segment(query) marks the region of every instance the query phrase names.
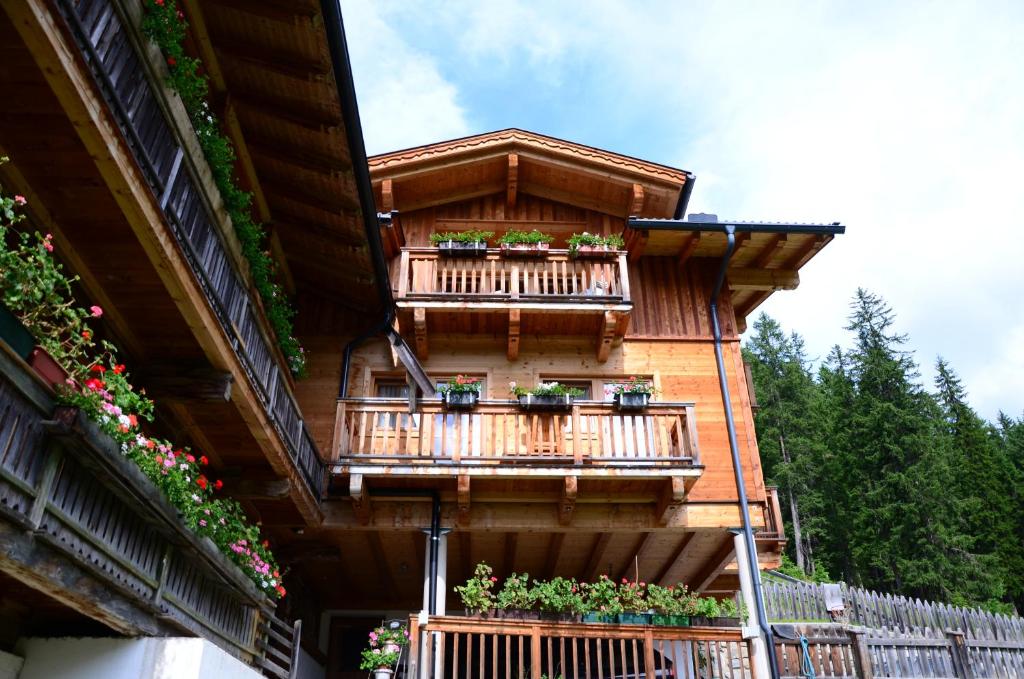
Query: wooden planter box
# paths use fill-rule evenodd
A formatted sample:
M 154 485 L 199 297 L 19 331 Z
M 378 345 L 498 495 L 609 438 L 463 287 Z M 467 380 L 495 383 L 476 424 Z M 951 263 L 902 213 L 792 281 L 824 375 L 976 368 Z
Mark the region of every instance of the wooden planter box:
M 614 395 L 614 403 L 617 410 L 622 411 L 641 411 L 647 408 L 649 404 L 651 394 L 647 393 L 623 393 Z
M 485 257 L 487 253 L 487 243 L 484 241 L 471 242 L 453 241 L 442 241 L 437 244 L 437 248 L 440 255 L 447 257 L 476 258 Z
M 518 404 L 523 410 L 532 411 L 566 411 L 572 408 L 574 401 L 574 397 L 569 395 L 543 395 L 541 396 L 529 394 L 518 396 Z
M 64 384 L 69 374 L 41 347 L 35 347 L 31 352 L 28 361 L 33 370 L 48 384 L 52 386 Z
M 458 392 L 445 391 L 443 395 L 443 401 L 446 408 L 450 410 L 471 410 L 477 405 L 480 395 L 480 391 Z
M 574 258 L 608 258 L 616 255 L 617 251 L 609 246 L 605 245 L 579 245 L 575 249 L 570 251 L 570 256 Z
M 17 317 L 0 303 L 0 338 L 7 343 L 16 355 L 23 359 L 28 360 L 35 346 L 34 338 Z
M 549 243 L 511 244 L 500 243 L 501 253 L 507 257 L 538 257 L 546 255 L 549 250 Z

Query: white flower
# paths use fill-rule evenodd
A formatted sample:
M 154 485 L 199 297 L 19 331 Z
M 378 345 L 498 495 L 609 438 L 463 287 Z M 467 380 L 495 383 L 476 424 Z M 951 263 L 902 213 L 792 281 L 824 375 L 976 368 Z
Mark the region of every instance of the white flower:
M 198 502 L 201 500 L 199 496 L 198 495 L 193 493 L 191 496 L 194 501 Z

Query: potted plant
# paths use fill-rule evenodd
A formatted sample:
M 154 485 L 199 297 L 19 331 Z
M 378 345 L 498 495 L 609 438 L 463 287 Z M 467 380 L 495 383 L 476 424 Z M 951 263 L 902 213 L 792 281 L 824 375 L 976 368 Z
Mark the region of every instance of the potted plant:
M 430 242 L 436 246 L 440 254 L 451 257 L 484 257 L 487 252 L 487 242 L 489 238 L 493 237 L 494 233 L 489 231 L 469 230 L 458 232 L 435 232 L 430 235 Z
M 602 574 L 596 583 L 589 584 L 585 587 L 587 612 L 582 619 L 585 622 L 614 623 L 619 615 L 623 610 L 618 590 L 614 582 L 606 575 Z
M 550 244 L 555 238 L 535 229 L 529 232 L 519 231 L 509 231 L 502 235 L 498 240 L 503 256 L 543 256 L 548 250 Z
M 360 669 L 373 672 L 373 679 L 389 679 L 393 674 L 393 669 L 400 659 L 402 647 L 408 643 L 408 632 L 405 626 L 395 624 L 387 627 L 382 626 L 370 631 L 367 648 L 362 650 Z
M 518 574 L 513 572 L 504 582 L 496 598 L 496 608 L 501 617 L 520 619 L 531 619 L 539 617 L 533 609 L 536 600 L 534 590 L 529 587 L 529 573 Z
M 494 608 L 495 594 L 491 591 L 498 579 L 493 576 L 493 569 L 484 562 L 476 564 L 473 576 L 462 586 L 455 586 L 455 590 L 459 595 L 468 614 L 483 616 L 489 613 Z
M 624 245 L 624 241 L 621 235 L 615 234 L 604 236 L 584 232 L 578 234 L 574 234 L 567 240 L 570 256 L 576 258 L 600 258 L 614 255 L 618 249 Z
M 623 578 L 617 589 L 623 610 L 618 616 L 618 621 L 622 624 L 646 624 L 650 622 L 649 607 L 646 597 L 646 582 L 634 582 Z
M 526 410 L 547 410 L 552 411 L 567 410 L 572 407 L 575 397 L 583 395 L 583 389 L 568 387 L 557 382 L 542 383 L 531 390 L 518 387 L 515 382 L 510 383 L 511 391 L 518 400 L 520 407 Z
M 452 410 L 469 410 L 475 407 L 479 399 L 482 386 L 482 379 L 461 375 L 457 376 L 438 386 L 438 391 L 442 394 L 442 398 L 446 408 Z
M 650 607 L 654 612 L 652 616 L 652 623 L 656 625 L 669 626 L 687 626 L 691 623 L 689 617 L 681 614 L 681 604 L 676 594 L 674 586 L 662 587 L 652 583 L 647 586 L 647 600 Z
M 556 577 L 551 580 L 542 582 L 535 580 L 532 595 L 543 615 L 561 621 L 579 621 L 582 615 L 587 611 L 587 607 L 583 591 L 575 579 L 568 579 L 561 577 Z
M 656 392 L 653 383 L 649 380 L 631 376 L 628 380 L 615 386 L 613 394 L 613 398 L 616 409 L 623 411 L 637 411 L 644 410 L 649 405 L 650 399 Z

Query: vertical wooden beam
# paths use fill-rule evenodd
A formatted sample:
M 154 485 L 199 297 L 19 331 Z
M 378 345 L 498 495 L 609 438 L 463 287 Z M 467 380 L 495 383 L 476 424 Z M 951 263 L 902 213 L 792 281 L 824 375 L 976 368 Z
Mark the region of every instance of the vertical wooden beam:
M 566 526 L 571 524 L 575 508 L 578 491 L 578 479 L 574 476 L 566 476 L 564 480 L 564 484 L 559 504 L 559 524 Z
M 370 518 L 370 502 L 368 494 L 366 490 L 365 481 L 361 474 L 352 474 L 349 480 L 349 491 L 355 515 L 361 525 L 368 525 Z
M 638 217 L 642 214 L 645 198 L 644 190 L 642 185 L 634 183 L 630 194 L 629 203 L 627 210 L 627 216 L 634 216 Z
M 460 526 L 468 526 L 471 503 L 470 481 L 471 477 L 467 474 L 458 475 L 457 482 L 457 521 Z
M 520 327 L 521 313 L 519 308 L 511 308 L 509 312 L 508 342 L 507 353 L 507 359 L 513 361 L 518 358 L 520 346 Z
M 392 179 L 388 178 L 382 181 L 381 188 L 381 211 L 384 213 L 389 213 L 395 209 Z
M 686 494 L 685 481 L 682 477 L 670 477 L 666 482 L 657 506 L 656 512 L 660 525 L 664 526 L 668 524 L 682 508 L 684 503 Z
M 426 317 L 426 309 L 422 307 L 418 307 L 414 309 L 414 330 L 416 350 L 417 357 L 422 360 L 427 360 L 429 355 L 428 347 Z
M 518 155 L 511 152 L 508 157 L 507 190 L 507 207 L 510 211 L 516 207 L 517 197 L 518 175 Z
M 603 318 L 598 339 L 597 354 L 597 361 L 602 363 L 608 360 L 613 343 L 615 339 L 615 332 L 617 325 L 617 312 L 606 311 Z

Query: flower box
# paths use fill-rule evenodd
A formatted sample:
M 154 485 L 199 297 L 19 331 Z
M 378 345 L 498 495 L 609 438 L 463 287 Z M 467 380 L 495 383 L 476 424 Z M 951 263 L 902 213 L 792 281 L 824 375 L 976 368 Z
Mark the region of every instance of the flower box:
M 0 339 L 4 340 L 17 355 L 23 359 L 28 360 L 35 346 L 34 338 L 17 317 L 0 303 Z
M 511 244 L 503 243 L 500 245 L 501 253 L 507 257 L 535 257 L 544 256 L 549 250 L 549 243 L 525 243 Z
M 607 245 L 588 245 L 582 244 L 570 250 L 570 255 L 575 258 L 604 258 L 616 256 L 617 250 Z
M 494 616 L 496 619 L 517 620 L 529 620 L 533 621 L 541 619 L 541 613 L 535 610 L 519 609 L 495 609 Z
M 487 252 L 487 243 L 484 241 L 477 241 L 469 242 L 448 240 L 436 243 L 438 251 L 442 256 L 449 257 L 472 258 L 478 258 L 486 256 Z
M 566 411 L 572 408 L 574 401 L 574 396 L 570 395 L 542 395 L 524 394 L 517 397 L 520 408 L 529 411 Z
M 716 617 L 710 618 L 702 616 L 693 616 L 690 623 L 694 626 L 725 627 L 740 627 L 740 619 L 737 617 Z
M 443 393 L 443 401 L 446 408 L 450 410 L 471 410 L 477 405 L 480 395 L 479 391 L 469 391 L 455 392 L 448 390 Z
M 690 617 L 685 615 L 674 615 L 654 614 L 652 617 L 652 624 L 659 626 L 686 627 L 690 626 Z
M 585 623 L 591 623 L 614 624 L 617 622 L 617 616 L 608 614 L 596 613 L 588 613 L 583 615 L 582 621 Z
M 640 411 L 646 409 L 649 404 L 651 394 L 643 392 L 627 392 L 614 394 L 614 403 L 617 410 L 622 411 Z
M 642 613 L 622 613 L 617 615 L 617 620 L 619 624 L 624 624 L 641 625 L 650 624 L 651 620 L 651 615 Z
M 68 376 L 67 372 L 41 347 L 37 347 L 32 350 L 28 360 L 29 364 L 36 373 L 49 385 L 54 386 L 65 383 Z

